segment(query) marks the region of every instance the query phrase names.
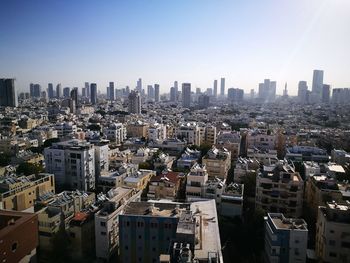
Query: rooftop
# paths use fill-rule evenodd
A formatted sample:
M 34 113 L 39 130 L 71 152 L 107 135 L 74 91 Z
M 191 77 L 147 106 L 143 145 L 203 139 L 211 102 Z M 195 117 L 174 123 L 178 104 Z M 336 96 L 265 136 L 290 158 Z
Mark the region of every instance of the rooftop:
M 268 220 L 270 220 L 274 225 L 276 229 L 293 230 L 291 229 L 302 230 L 307 230 L 307 224 L 303 219 L 291 218 L 287 218 L 281 213 L 268 213 Z

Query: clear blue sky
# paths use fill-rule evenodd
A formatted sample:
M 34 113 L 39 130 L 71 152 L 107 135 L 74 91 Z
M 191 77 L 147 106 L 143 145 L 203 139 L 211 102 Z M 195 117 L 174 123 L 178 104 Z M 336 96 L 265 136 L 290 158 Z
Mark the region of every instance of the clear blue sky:
M 350 87 L 350 0 L 344 0 L 226 0 L 147 0 L 141 1 L 131 0 L 97 1 L 79 0 L 1 0 L 0 5 L 0 77 L 16 77 L 19 90 L 28 89 L 30 82 L 40 83 L 45 88 L 48 82 L 60 83 L 64 86 L 83 86 L 84 81 L 97 82 L 99 89 L 104 92 L 108 81 L 115 81 L 118 88 L 128 85 L 134 89 L 137 78 L 142 77 L 143 85 L 160 83 L 162 92 L 168 91 L 175 79 L 180 82 L 191 82 L 193 88 L 199 87 L 203 90 L 212 86 L 213 80 L 226 77 L 226 89 L 230 87 L 244 88 L 247 93 L 266 77 L 278 81 L 278 93 L 282 93 L 284 82 L 288 82 L 289 94 L 296 94 L 298 80 L 307 80 L 310 88 L 313 69 L 323 69 L 325 73 L 325 82 L 335 87 Z

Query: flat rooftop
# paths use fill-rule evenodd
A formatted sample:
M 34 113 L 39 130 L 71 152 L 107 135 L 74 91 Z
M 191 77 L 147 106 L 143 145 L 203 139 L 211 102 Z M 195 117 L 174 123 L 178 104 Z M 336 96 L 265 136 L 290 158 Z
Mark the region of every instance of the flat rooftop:
M 294 229 L 301 230 L 307 230 L 307 223 L 302 219 L 292 218 L 288 218 L 284 217 L 284 215 L 280 213 L 268 213 L 268 216 L 271 221 L 274 225 L 276 229 L 281 229 L 290 230 Z
M 133 215 L 137 216 L 138 215 L 147 216 L 170 217 L 179 217 L 181 212 L 181 211 L 185 211 L 185 210 L 190 208 L 189 204 L 164 203 L 156 202 L 130 202 L 126 207 L 124 211 L 125 216 L 126 215 Z

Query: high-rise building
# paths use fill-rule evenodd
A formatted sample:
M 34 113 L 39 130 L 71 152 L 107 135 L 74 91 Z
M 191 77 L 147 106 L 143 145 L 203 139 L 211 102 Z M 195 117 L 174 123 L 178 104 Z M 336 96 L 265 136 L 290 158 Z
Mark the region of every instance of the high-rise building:
M 91 83 L 90 86 L 90 100 L 92 104 L 97 104 L 97 84 L 95 83 Z
M 50 99 L 54 98 L 54 92 L 53 85 L 54 84 L 50 83 L 48 85 L 48 98 Z
M 64 88 L 63 89 L 63 97 L 65 98 L 69 98 L 70 96 L 70 87 L 66 87 Z
M 255 91 L 256 90 L 252 89 L 250 91 L 250 98 L 252 101 L 255 97 Z
M 312 102 L 320 102 L 322 98 L 323 80 L 324 72 L 321 70 L 314 70 L 313 73 L 312 92 Z
M 265 102 L 272 102 L 275 100 L 276 94 L 276 81 L 270 81 L 270 79 L 265 79 L 263 83 L 259 83 L 259 91 L 258 97 Z
M 177 96 L 176 92 L 175 87 L 171 87 L 170 92 L 170 101 L 175 102 L 176 100 L 176 94 Z
M 82 97 L 85 98 L 86 96 L 86 89 L 84 86 L 82 89 Z
M 140 114 L 141 114 L 141 97 L 139 92 L 137 91 L 131 91 L 128 97 L 128 109 L 129 113 Z
M 178 81 L 174 81 L 175 95 L 175 101 L 177 101 L 179 96 L 178 83 Z
M 337 89 L 333 89 L 332 96 L 332 102 L 336 104 L 348 104 L 350 100 L 350 88 L 335 88 Z
M 197 86 L 196 91 L 196 95 L 202 94 L 201 93 L 201 88 L 198 88 Z
M 228 88 L 228 96 L 227 94 L 228 99 L 232 102 L 241 102 L 243 101 L 244 91 L 243 89 L 234 88 L 230 88 L 229 90 Z
M 322 102 L 325 103 L 329 103 L 330 101 L 330 85 L 326 84 L 323 84 L 322 95 Z
M 148 99 L 154 99 L 155 95 L 155 91 L 152 85 L 148 85 L 147 88 L 147 93 Z
M 225 96 L 225 78 L 221 78 L 220 87 L 220 96 L 223 97 Z
M 75 106 L 76 108 L 78 105 L 78 88 L 76 87 L 72 89 L 70 93 L 70 97 L 73 102 L 74 100 Z
M 57 98 L 61 98 L 62 94 L 62 91 L 61 84 L 57 84 L 56 89 L 56 96 Z
M 211 88 L 207 88 L 206 93 L 208 96 L 213 96 L 213 89 Z
M 30 83 L 30 97 L 33 98 L 34 96 L 34 84 L 32 83 Z
M 142 80 L 140 77 L 137 81 L 136 90 L 137 91 L 141 94 L 142 90 Z
M 84 84 L 86 92 L 86 96 L 89 100 L 90 98 L 90 86 L 89 82 L 85 82 Z
M 299 81 L 298 88 L 298 99 L 300 103 L 307 103 L 308 101 L 308 89 L 307 82 L 305 81 Z
M 198 100 L 198 104 L 200 108 L 204 109 L 209 107 L 210 99 L 209 95 L 207 95 L 201 94 L 203 95 L 199 95 Z
M 155 102 L 159 102 L 160 98 L 160 89 L 159 84 L 154 84 L 154 94 Z
M 213 94 L 216 99 L 217 95 L 217 80 L 214 80 L 214 84 L 213 91 L 214 94 Z
M 114 101 L 115 99 L 115 93 L 114 82 L 109 82 L 109 91 L 107 95 L 107 96 L 110 101 Z
M 41 86 L 38 84 L 34 84 L 33 91 L 33 97 L 38 98 L 42 97 L 41 96 Z
M 186 108 L 189 108 L 191 103 L 191 84 L 189 83 L 183 83 L 182 86 L 182 106 Z
M 0 106 L 18 107 L 18 100 L 15 85 L 15 79 L 0 79 Z

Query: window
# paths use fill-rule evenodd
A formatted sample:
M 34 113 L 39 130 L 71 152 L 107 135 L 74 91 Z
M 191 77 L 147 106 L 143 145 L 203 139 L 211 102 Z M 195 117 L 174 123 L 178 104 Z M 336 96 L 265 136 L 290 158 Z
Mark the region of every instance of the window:
M 71 232 L 70 233 L 70 237 L 75 238 L 75 233 Z
M 329 245 L 331 246 L 335 246 L 335 242 L 336 244 L 335 240 L 329 240 Z
M 330 230 L 330 233 L 334 233 L 334 230 Z
M 140 239 L 143 237 L 140 235 L 137 237 Z
M 107 233 L 103 231 L 102 230 L 101 235 L 105 236 L 106 234 Z
M 331 257 L 337 257 L 337 254 L 333 252 L 330 252 L 329 255 Z
M 106 226 L 106 222 L 100 222 L 100 226 L 105 227 Z
M 350 242 L 342 242 L 341 245 L 343 248 L 350 248 Z

